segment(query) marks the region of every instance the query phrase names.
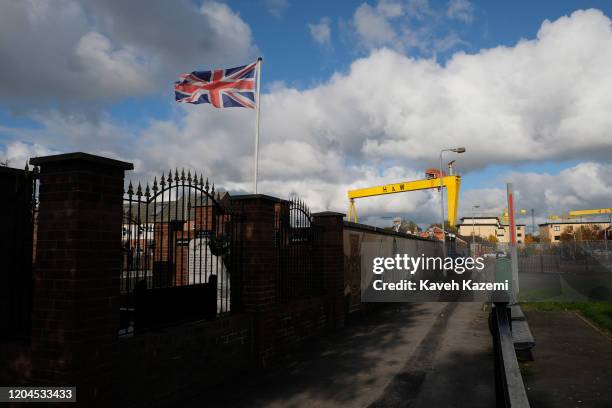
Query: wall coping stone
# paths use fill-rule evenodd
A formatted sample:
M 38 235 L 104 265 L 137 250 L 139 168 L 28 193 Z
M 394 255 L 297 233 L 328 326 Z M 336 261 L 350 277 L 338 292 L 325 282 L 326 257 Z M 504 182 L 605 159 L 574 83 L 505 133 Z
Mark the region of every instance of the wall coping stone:
M 316 217 L 343 217 L 347 214 L 338 212 L 330 211 L 323 211 L 321 212 L 313 213 L 312 215 Z
M 284 200 L 280 198 L 267 195 L 263 194 L 246 194 L 242 195 L 235 195 L 231 196 L 231 200 L 249 200 L 260 199 L 267 200 L 275 202 L 285 202 L 288 200 Z
M 31 158 L 29 162 L 32 165 L 42 165 L 50 163 L 65 161 L 82 161 L 95 163 L 119 168 L 125 170 L 133 170 L 134 166 L 133 163 L 117 160 L 81 152 L 74 152 L 63 154 L 53 155 Z
M 410 234 L 399 232 L 385 230 L 382 228 L 371 226 L 369 225 L 356 223 L 344 220 L 344 227 L 348 229 L 359 230 L 363 230 L 370 231 L 378 233 L 382 235 L 394 236 L 411 239 L 430 242 L 437 242 L 441 243 L 441 241 L 436 240 L 422 237 Z

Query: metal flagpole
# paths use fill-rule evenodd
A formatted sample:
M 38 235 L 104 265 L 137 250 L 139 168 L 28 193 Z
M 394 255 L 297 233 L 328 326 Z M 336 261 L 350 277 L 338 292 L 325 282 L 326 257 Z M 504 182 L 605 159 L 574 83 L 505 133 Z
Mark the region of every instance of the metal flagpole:
M 259 139 L 259 133 L 260 111 L 260 90 L 261 68 L 262 59 L 260 56 L 257 60 L 257 64 L 256 68 L 257 72 L 256 85 L 256 120 L 255 143 L 254 168 L 254 193 L 257 194 L 258 192 L 257 184 L 258 172 L 258 161 Z

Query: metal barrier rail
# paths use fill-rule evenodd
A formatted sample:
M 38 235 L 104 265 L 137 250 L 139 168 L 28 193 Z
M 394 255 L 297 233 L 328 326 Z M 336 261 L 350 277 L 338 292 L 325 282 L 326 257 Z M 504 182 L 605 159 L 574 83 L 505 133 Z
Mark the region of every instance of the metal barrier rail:
M 499 302 L 492 308 L 491 315 L 491 326 L 494 348 L 496 392 L 496 407 L 529 408 L 530 406 L 518 364 L 517 357 L 515 352 L 511 329 L 511 312 L 506 303 Z

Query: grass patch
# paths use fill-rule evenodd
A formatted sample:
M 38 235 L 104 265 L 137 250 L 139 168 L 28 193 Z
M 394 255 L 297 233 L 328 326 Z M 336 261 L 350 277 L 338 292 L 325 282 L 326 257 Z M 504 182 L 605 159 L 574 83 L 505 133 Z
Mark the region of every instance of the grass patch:
M 584 316 L 609 332 L 612 332 L 612 302 L 526 302 L 520 304 L 528 310 L 549 311 L 578 311 Z

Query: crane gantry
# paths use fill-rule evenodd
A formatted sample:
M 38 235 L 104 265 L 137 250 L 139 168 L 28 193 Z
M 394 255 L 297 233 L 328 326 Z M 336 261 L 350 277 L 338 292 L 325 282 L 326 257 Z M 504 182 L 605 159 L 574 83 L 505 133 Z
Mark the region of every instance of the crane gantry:
M 597 215 L 612 214 L 612 208 L 599 208 L 597 209 L 570 210 L 567 214 L 557 215 L 551 215 L 547 217 L 550 220 L 559 220 L 564 221 L 569 220 L 573 218 L 578 218 L 589 215 Z
M 358 189 L 348 191 L 349 204 L 348 217 L 349 221 L 357 222 L 357 216 L 355 204 L 355 199 L 376 196 L 413 191 L 445 187 L 447 191 L 447 196 L 448 220 L 451 225 L 455 225 L 456 221 L 458 200 L 460 185 L 460 176 L 456 175 L 448 176 L 438 177 L 419 180 L 402 182 Z
M 598 208 L 600 209 L 595 209 L 575 210 L 569 211 L 569 216 L 572 217 L 579 217 L 587 215 L 595 215 L 608 214 L 612 214 L 612 208 Z

